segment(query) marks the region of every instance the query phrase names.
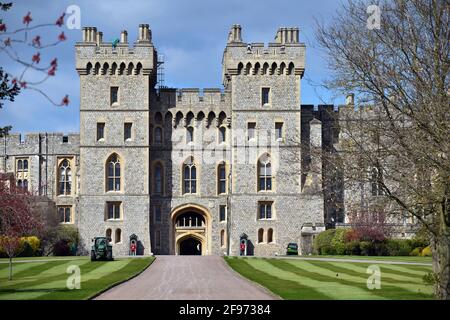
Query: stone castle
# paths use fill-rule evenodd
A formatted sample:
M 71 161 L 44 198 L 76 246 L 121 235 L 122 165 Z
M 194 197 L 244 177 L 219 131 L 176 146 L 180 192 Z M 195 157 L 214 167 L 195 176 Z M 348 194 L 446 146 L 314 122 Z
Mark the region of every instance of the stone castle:
M 223 55 L 222 66 L 223 89 L 176 89 L 157 87 L 158 56 L 149 26 L 141 24 L 136 42 L 130 47 L 126 31 L 122 31 L 118 45 L 102 41 L 102 33 L 92 26 L 83 28 L 83 40 L 75 45 L 76 69 L 80 78 L 80 134 L 39 133 L 26 135 L 24 140 L 18 134 L 11 134 L 4 138 L 4 152 L 0 154 L 0 172 L 14 172 L 18 184 L 53 199 L 61 223 L 72 224 L 78 228 L 82 242 L 80 252 L 88 252 L 93 237 L 105 235 L 111 238 L 115 255 L 129 255 L 130 236 L 138 236 L 138 254 L 166 254 L 239 255 L 241 239 L 247 240 L 245 254 L 261 256 L 285 254 L 287 243 L 299 243 L 301 253 L 310 253 L 313 236 L 332 223 L 343 222 L 342 212 L 331 198 L 335 193 L 334 184 L 328 183 L 326 171 L 318 172 L 313 167 L 322 169 L 321 161 L 310 154 L 310 148 L 327 148 L 335 144 L 334 107 L 301 105 L 301 81 L 305 68 L 305 45 L 299 41 L 299 30 L 295 28 L 279 28 L 273 41 L 266 46 L 262 43 L 244 43 L 239 25 L 232 26 Z

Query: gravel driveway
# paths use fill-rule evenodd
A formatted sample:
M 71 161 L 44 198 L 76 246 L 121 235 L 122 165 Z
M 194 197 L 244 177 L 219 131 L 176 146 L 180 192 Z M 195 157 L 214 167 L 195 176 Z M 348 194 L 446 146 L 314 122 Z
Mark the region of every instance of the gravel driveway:
M 263 288 L 246 280 L 229 268 L 223 258 L 218 256 L 157 256 L 153 264 L 138 276 L 99 295 L 96 299 L 103 300 L 117 299 L 122 300 L 133 300 L 138 299 L 151 300 L 155 299 L 166 300 L 261 300 L 278 299 Z

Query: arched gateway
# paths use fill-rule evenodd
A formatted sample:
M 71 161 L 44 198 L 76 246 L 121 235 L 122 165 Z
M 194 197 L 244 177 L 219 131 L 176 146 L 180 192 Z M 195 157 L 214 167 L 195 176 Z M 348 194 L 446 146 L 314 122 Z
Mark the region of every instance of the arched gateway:
M 207 255 L 211 253 L 210 244 L 211 217 L 208 210 L 202 206 L 191 204 L 176 207 L 171 214 L 172 228 L 172 253 L 178 255 Z

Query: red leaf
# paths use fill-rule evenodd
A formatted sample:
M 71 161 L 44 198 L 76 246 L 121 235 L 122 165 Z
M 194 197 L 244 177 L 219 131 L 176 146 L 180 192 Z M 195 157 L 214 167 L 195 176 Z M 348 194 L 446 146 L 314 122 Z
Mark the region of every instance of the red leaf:
M 65 95 L 65 96 L 62 101 L 61 105 L 66 105 L 66 107 L 69 103 L 69 99 L 68 95 Z
M 19 84 L 21 88 L 26 88 L 27 86 L 27 85 L 26 81 L 21 82 L 23 81 L 19 81 Z
M 11 39 L 9 38 L 5 39 L 4 42 L 5 46 L 10 46 L 11 44 Z
M 53 66 L 49 69 L 48 74 L 50 76 L 55 76 L 56 68 L 56 66 Z
M 57 65 L 57 58 L 55 58 L 51 61 L 50 65 L 54 67 L 58 66 Z
M 32 60 L 34 63 L 35 61 L 37 65 L 40 61 L 40 53 L 38 52 L 37 54 L 33 55 Z
M 6 24 L 2 23 L 0 25 L 0 32 L 6 32 L 7 29 Z
M 63 25 L 64 21 L 65 13 L 64 13 L 57 19 L 56 24 L 57 25 L 60 27 Z
M 58 37 L 59 41 L 63 41 L 66 40 L 66 37 L 63 31 Z
M 28 12 L 26 16 L 23 17 L 23 23 L 27 25 L 27 27 L 32 20 L 31 16 L 31 12 Z

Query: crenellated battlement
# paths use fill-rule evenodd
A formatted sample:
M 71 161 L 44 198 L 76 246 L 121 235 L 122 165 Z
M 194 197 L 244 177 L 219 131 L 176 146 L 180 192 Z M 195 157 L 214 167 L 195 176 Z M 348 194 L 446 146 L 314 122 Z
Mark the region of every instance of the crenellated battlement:
M 87 74 L 102 75 L 128 75 L 135 74 L 150 75 L 156 69 L 157 61 L 157 54 L 152 42 L 152 38 L 151 31 L 148 24 L 141 24 L 139 27 L 138 38 L 131 48 L 128 42 L 128 34 L 126 30 L 121 31 L 119 43 L 103 42 L 103 32 L 97 31 L 97 27 L 84 27 L 82 30 L 82 42 L 76 43 L 76 69 L 80 75 L 89 75 Z
M 263 43 L 258 42 L 250 43 L 243 42 L 241 33 L 242 29 L 240 25 L 233 25 L 229 34 L 227 45 L 224 52 L 223 59 L 223 79 L 225 86 L 230 81 L 232 76 L 237 75 L 293 75 L 302 77 L 305 69 L 305 44 L 299 41 L 299 28 L 279 28 L 275 37 L 275 42 L 270 42 L 267 46 Z
M 230 93 L 219 88 L 183 88 L 179 89 L 169 88 L 163 88 L 159 90 L 157 98 L 161 108 L 174 108 L 179 109 L 202 108 L 207 109 L 212 108 L 216 108 L 224 110 L 230 108 Z

